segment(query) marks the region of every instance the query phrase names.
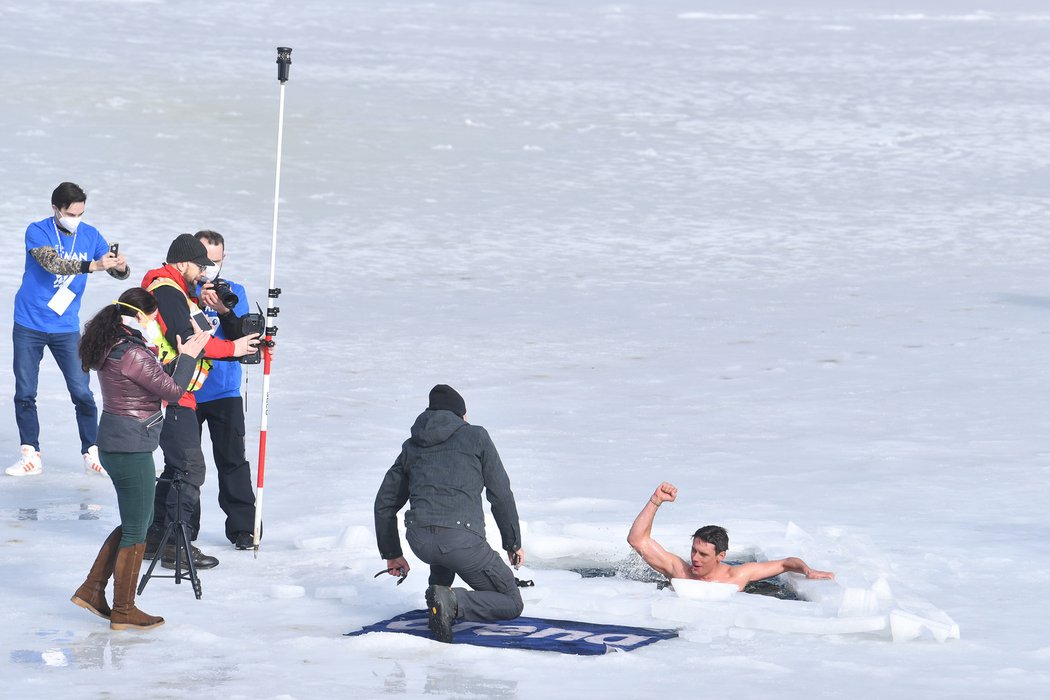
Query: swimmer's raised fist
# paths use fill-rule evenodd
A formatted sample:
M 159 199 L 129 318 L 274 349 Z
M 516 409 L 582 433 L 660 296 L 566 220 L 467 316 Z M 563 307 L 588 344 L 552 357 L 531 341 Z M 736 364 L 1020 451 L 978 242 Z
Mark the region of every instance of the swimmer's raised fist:
M 655 491 L 652 498 L 660 503 L 667 502 L 672 502 L 676 499 L 678 490 L 676 487 L 668 482 L 663 482 Z

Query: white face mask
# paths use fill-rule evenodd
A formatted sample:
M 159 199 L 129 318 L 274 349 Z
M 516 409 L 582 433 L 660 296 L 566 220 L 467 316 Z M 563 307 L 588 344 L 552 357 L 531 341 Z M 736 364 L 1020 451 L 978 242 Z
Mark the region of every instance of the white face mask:
M 148 345 L 157 346 L 163 336 L 159 323 L 155 319 L 148 322 L 144 325 L 139 322 L 137 318 L 125 316 L 122 316 L 123 323 L 129 328 L 139 331 Z
M 215 263 L 213 260 L 213 265 L 205 268 L 199 280 L 200 285 L 211 282 L 221 277 L 222 261 Z
M 71 234 L 75 234 L 82 217 L 75 217 L 66 215 L 59 218 L 59 225 Z
M 159 323 L 155 320 L 150 320 L 142 329 L 144 338 L 149 345 L 158 346 L 163 336 Z

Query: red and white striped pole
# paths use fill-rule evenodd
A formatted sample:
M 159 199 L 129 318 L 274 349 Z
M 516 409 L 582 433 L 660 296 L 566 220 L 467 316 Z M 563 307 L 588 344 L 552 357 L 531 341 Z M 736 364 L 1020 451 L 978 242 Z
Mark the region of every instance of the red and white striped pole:
M 277 248 L 277 235 L 279 204 L 285 94 L 285 84 L 289 77 L 292 48 L 277 47 L 278 77 L 280 88 L 276 159 L 276 169 L 272 227 L 270 272 L 267 301 L 265 336 L 262 345 L 263 367 L 262 407 L 260 424 L 259 455 L 257 465 L 257 484 L 253 538 L 254 553 L 257 558 L 261 535 L 267 429 L 268 419 L 271 354 L 273 339 L 278 327 L 272 325 L 280 309 L 273 304 L 282 291 L 275 285 L 275 275 Z

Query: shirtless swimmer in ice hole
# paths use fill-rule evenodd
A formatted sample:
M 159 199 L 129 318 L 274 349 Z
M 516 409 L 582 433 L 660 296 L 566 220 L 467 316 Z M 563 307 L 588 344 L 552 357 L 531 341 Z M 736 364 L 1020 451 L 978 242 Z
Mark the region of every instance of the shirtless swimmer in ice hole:
M 678 489 L 665 481 L 655 491 L 632 525 L 628 537 L 628 542 L 650 567 L 669 578 L 678 578 L 735 584 L 741 591 L 751 582 L 773 577 L 785 572 L 803 573 L 808 579 L 834 579 L 834 573 L 812 569 L 801 559 L 794 557 L 770 561 L 754 562 L 732 565 L 723 563 L 728 547 L 728 533 L 720 526 L 708 525 L 694 532 L 689 562 L 667 551 L 651 537 L 651 528 L 658 509 L 663 503 L 675 501 Z

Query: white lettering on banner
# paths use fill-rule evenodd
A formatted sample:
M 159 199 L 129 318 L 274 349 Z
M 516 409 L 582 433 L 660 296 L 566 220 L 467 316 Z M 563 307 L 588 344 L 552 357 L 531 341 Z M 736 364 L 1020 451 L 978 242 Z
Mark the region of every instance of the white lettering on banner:
M 479 636 L 527 636 L 532 637 L 537 628 L 533 626 L 521 625 L 490 625 L 475 630 L 475 634 Z
M 635 646 L 652 638 L 651 637 L 629 634 L 610 633 L 590 636 L 583 640 L 592 643 L 623 647 Z M 620 639 L 613 639 L 618 637 Z
M 556 635 L 562 635 L 557 637 L 556 641 L 576 641 L 584 639 L 590 635 L 590 632 L 576 630 L 576 631 L 551 627 L 537 632 L 529 636 L 532 638 L 541 638 L 550 637 Z
M 397 621 L 393 621 L 388 624 L 388 629 L 397 631 L 406 630 L 423 630 L 428 629 L 428 619 L 424 617 L 419 619 L 413 619 Z M 483 626 L 488 626 L 490 623 L 463 621 L 456 623 L 453 627 L 453 631 L 461 631 L 475 627 Z
M 622 649 L 633 647 L 652 640 L 651 636 L 621 633 L 611 633 L 593 634 L 589 631 L 566 629 L 553 627 L 538 629 L 534 626 L 462 621 L 453 625 L 453 632 L 459 632 L 472 629 L 477 636 L 522 637 L 530 639 L 550 638 L 554 641 L 583 641 L 592 644 Z M 428 619 L 423 618 L 390 622 L 386 628 L 393 631 L 422 631 L 428 629 Z

